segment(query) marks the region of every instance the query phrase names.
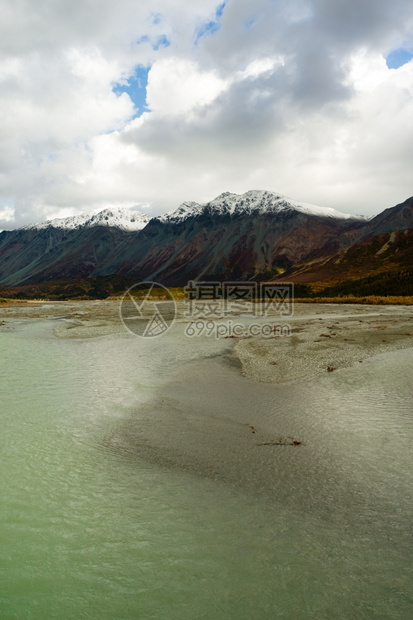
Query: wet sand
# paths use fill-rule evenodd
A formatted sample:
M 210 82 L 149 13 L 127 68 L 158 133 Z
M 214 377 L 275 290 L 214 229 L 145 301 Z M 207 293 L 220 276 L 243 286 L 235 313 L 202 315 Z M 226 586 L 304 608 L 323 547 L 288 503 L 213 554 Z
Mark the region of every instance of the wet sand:
M 57 336 L 63 338 L 86 338 L 97 337 L 119 333 L 125 333 L 125 329 L 120 319 L 118 301 L 99 301 L 32 302 L 0 305 L 0 325 L 5 323 L 10 324 L 17 321 L 29 321 L 37 319 L 59 321 L 54 330 Z
M 343 451 L 333 432 L 322 430 L 329 418 L 338 420 L 340 407 L 347 394 L 341 385 L 341 375 L 349 384 L 349 395 L 357 380 L 362 387 L 365 378 L 373 385 L 371 362 L 387 354 L 391 369 L 399 366 L 405 374 L 403 355 L 396 351 L 413 347 L 413 306 L 322 305 L 296 304 L 293 316 L 284 318 L 283 322 L 291 326 L 291 336 L 209 339 L 205 337 L 189 339 L 183 333 L 188 322 L 183 302 L 178 307 L 178 316 L 170 335 L 156 339 L 158 349 L 127 332 L 121 321 L 118 301 L 35 303 L 0 309 L 0 332 L 12 329 L 23 321 L 44 320 L 57 321 L 53 331 L 60 338 L 81 339 L 121 334 L 131 343 L 136 340 L 155 377 L 164 374 L 151 400 L 135 408 L 130 417 L 116 425 L 112 434 L 104 439 L 104 448 L 132 460 L 141 459 L 213 479 L 225 481 L 294 505 L 297 510 L 324 502 L 328 512 L 335 506 L 344 511 L 364 490 L 351 468 L 351 460 L 339 462 L 335 454 Z M 328 416 L 317 417 L 329 398 L 333 398 Z M 314 493 L 314 480 L 319 481 L 319 489 Z M 334 401 L 335 394 L 341 394 L 339 403 Z M 252 321 L 233 316 L 241 322 Z M 278 324 L 280 317 L 272 317 Z
M 235 351 L 242 364 L 244 375 L 257 381 L 277 383 L 283 383 L 316 376 L 328 372 L 333 372 L 356 365 L 375 355 L 413 346 L 413 308 L 409 306 L 375 306 L 324 304 L 320 305 L 296 304 L 293 318 L 284 320 L 290 323 L 292 332 L 290 337 L 281 337 L 269 339 L 256 339 L 252 338 L 238 342 Z
M 252 337 L 226 338 L 228 346 L 234 346 L 234 354 L 240 362 L 244 376 L 259 382 L 284 383 L 315 376 L 327 372 L 332 372 L 358 364 L 374 355 L 413 346 L 413 306 L 392 306 L 329 304 L 305 304 L 295 303 L 293 316 L 282 318 L 275 316 L 264 319 L 253 319 L 255 323 L 272 321 L 291 326 L 291 335 L 268 338 Z M 119 310 L 119 301 L 115 300 L 99 301 L 53 302 L 33 302 L 20 305 L 0 306 L 0 327 L 6 328 L 15 322 L 38 319 L 58 321 L 54 330 L 57 337 L 64 338 L 89 338 L 128 333 L 120 319 Z M 189 320 L 184 316 L 185 304 L 179 301 L 175 328 L 184 330 Z M 228 318 L 247 324 L 249 320 L 245 320 L 235 314 Z M 223 318 L 216 323 L 226 323 Z
M 223 350 L 214 357 L 205 357 L 177 367 L 169 381 L 159 386 L 151 400 L 138 408 L 105 439 L 105 448 L 131 461 L 142 460 L 232 485 L 247 490 L 251 497 L 266 497 L 278 505 L 291 507 L 298 513 L 318 512 L 329 518 L 335 514 L 351 514 L 361 499 L 378 511 L 376 494 L 381 488 L 368 488 L 368 480 L 363 477 L 364 454 L 369 467 L 372 461 L 379 459 L 385 445 L 395 442 L 394 423 L 407 401 L 400 401 L 397 385 L 392 378 L 396 373 L 405 391 L 409 386 L 413 360 L 410 349 L 393 351 L 365 359 L 362 364 L 328 373 L 325 369 L 317 375 L 281 384 L 262 382 L 243 376 L 233 349 Z M 388 411 L 387 420 L 380 420 L 384 400 Z M 399 449 L 406 449 L 404 437 L 400 437 Z M 377 443 L 371 439 L 377 435 L 378 427 L 382 437 Z

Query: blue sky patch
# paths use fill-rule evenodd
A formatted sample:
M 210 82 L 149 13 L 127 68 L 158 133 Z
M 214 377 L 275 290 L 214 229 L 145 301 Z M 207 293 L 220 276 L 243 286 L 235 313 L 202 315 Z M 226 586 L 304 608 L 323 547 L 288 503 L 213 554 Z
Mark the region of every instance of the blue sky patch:
M 245 22 L 245 27 L 248 31 L 249 30 L 257 23 L 257 19 L 254 17 Z
M 166 35 L 161 35 L 153 45 L 153 49 L 156 51 L 160 49 L 160 48 L 169 47 L 171 43 L 170 42 L 170 41 Z
M 142 43 L 149 42 L 150 40 L 148 35 L 143 35 L 143 36 L 136 40 L 136 44 L 138 45 Z
M 413 57 L 413 53 L 402 48 L 392 51 L 386 58 L 386 64 L 389 69 L 397 69 L 405 64 L 410 61 Z
M 143 43 L 149 43 L 155 51 L 159 50 L 160 48 L 169 47 L 171 43 L 166 34 L 162 34 L 153 42 L 148 35 L 144 35 L 139 38 L 136 42 L 137 46 Z
M 218 6 L 215 13 L 215 19 L 205 23 L 196 31 L 195 36 L 195 46 L 199 41 L 199 40 L 205 36 L 210 35 L 219 30 L 221 25 L 220 20 L 228 0 L 226 0 Z
M 150 67 L 144 67 L 140 66 L 135 71 L 134 75 L 129 78 L 125 84 L 116 84 L 113 89 L 113 92 L 118 96 L 124 92 L 128 93 L 137 111 L 136 117 L 140 116 L 147 109 L 146 104 L 146 92 Z

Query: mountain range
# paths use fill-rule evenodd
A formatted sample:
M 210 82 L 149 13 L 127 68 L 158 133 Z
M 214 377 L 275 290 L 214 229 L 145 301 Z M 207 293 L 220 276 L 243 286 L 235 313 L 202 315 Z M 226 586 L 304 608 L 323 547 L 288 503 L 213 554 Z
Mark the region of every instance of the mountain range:
M 369 219 L 339 212 L 333 209 L 301 203 L 272 192 L 250 191 L 241 195 L 226 192 L 206 204 L 186 202 L 172 212 L 153 219 L 136 211 L 112 208 L 94 215 L 86 214 L 69 218 L 52 220 L 0 233 L 0 284 L 2 289 L 37 291 L 52 283 L 66 281 L 66 288 L 70 289 L 69 283 L 84 281 L 93 282 L 97 279 L 109 280 L 119 279 L 119 286 L 145 280 L 155 281 L 171 286 L 183 286 L 190 280 L 260 280 L 287 279 L 301 285 L 331 286 L 338 282 L 367 277 L 374 273 L 388 272 L 413 267 L 411 247 L 413 223 L 413 197 Z M 407 231 L 401 235 L 395 231 Z

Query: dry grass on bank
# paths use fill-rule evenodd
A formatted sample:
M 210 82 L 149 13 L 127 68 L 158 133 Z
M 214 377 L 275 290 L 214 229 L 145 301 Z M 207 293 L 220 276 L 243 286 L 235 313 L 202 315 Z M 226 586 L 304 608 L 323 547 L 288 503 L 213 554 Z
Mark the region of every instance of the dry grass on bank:
M 373 295 L 360 297 L 349 295 L 348 296 L 326 297 L 302 298 L 296 298 L 293 300 L 297 303 L 329 303 L 352 304 L 361 304 L 384 305 L 413 305 L 413 296 L 375 296 Z
M 336 304 L 360 304 L 383 305 L 413 305 L 413 296 L 363 296 L 359 297 L 352 295 L 347 296 L 327 297 L 307 297 L 303 298 L 297 297 L 294 300 L 295 303 Z M 21 299 L 0 297 L 0 305 L 26 305 L 32 303 L 46 303 L 50 301 L 46 298 L 28 299 Z M 168 289 L 176 301 L 182 301 L 186 299 L 185 291 L 181 288 L 176 287 Z M 155 300 L 167 300 L 169 299 L 160 288 L 154 295 L 151 295 L 150 299 Z M 106 301 L 118 301 L 122 299 L 123 295 L 115 295 L 107 298 Z M 143 298 L 148 291 L 141 290 L 136 296 L 137 299 Z M 66 300 L 71 302 L 82 301 L 77 299 Z M 101 299 L 95 301 L 102 301 Z

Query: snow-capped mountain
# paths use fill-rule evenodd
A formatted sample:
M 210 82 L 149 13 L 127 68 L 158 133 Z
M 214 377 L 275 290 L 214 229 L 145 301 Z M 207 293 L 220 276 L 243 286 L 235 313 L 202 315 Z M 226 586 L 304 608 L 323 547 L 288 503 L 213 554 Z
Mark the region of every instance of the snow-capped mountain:
M 108 208 L 94 214 L 85 213 L 65 218 L 58 218 L 31 225 L 25 226 L 23 230 L 41 230 L 51 228 L 70 230 L 100 226 L 112 227 L 127 231 L 137 231 L 143 229 L 149 221 L 150 217 L 140 212 L 122 208 Z
M 240 195 L 228 192 L 224 192 L 210 202 L 201 204 L 194 202 L 185 202 L 177 209 L 157 218 L 163 223 L 175 223 L 182 222 L 191 217 L 195 217 L 204 213 L 208 213 L 212 215 L 228 215 L 233 216 L 247 214 L 281 213 L 294 210 L 302 213 L 324 217 L 352 220 L 366 219 L 363 217 L 340 212 L 332 208 L 317 206 L 311 204 L 299 202 L 277 193 L 258 190 L 252 190 Z
M 203 205 L 197 203 L 192 201 L 188 201 L 181 204 L 178 208 L 158 217 L 158 220 L 164 223 L 178 223 L 184 221 L 190 217 L 194 217 L 202 214 L 203 210 Z
M 119 275 L 138 281 L 150 280 L 173 286 L 185 285 L 189 280 L 227 281 L 272 278 L 298 264 L 334 254 L 374 235 L 413 228 L 413 198 L 370 219 L 341 213 L 330 208 L 318 207 L 292 200 L 276 193 L 261 191 L 250 191 L 240 195 L 227 192 L 207 203 L 186 202 L 170 213 L 154 218 L 126 209 L 107 209 L 99 213 L 54 220 L 12 231 L 0 232 L 0 285 L 16 286 L 93 277 Z
M 156 218 L 160 222 L 174 224 L 183 222 L 189 218 L 196 217 L 206 213 L 210 215 L 221 216 L 228 215 L 232 216 L 269 213 L 273 214 L 294 211 L 317 216 L 351 220 L 366 219 L 360 216 L 343 213 L 331 208 L 317 206 L 296 201 L 277 193 L 266 191 L 252 190 L 242 194 L 224 192 L 210 202 L 200 204 L 192 201 L 187 201 L 181 204 L 178 208 Z M 65 218 L 59 218 L 25 226 L 22 230 L 41 230 L 49 228 L 72 230 L 97 226 L 113 227 L 128 231 L 135 231 L 142 230 L 152 218 L 144 213 L 123 208 L 108 208 L 94 214 L 85 213 Z

